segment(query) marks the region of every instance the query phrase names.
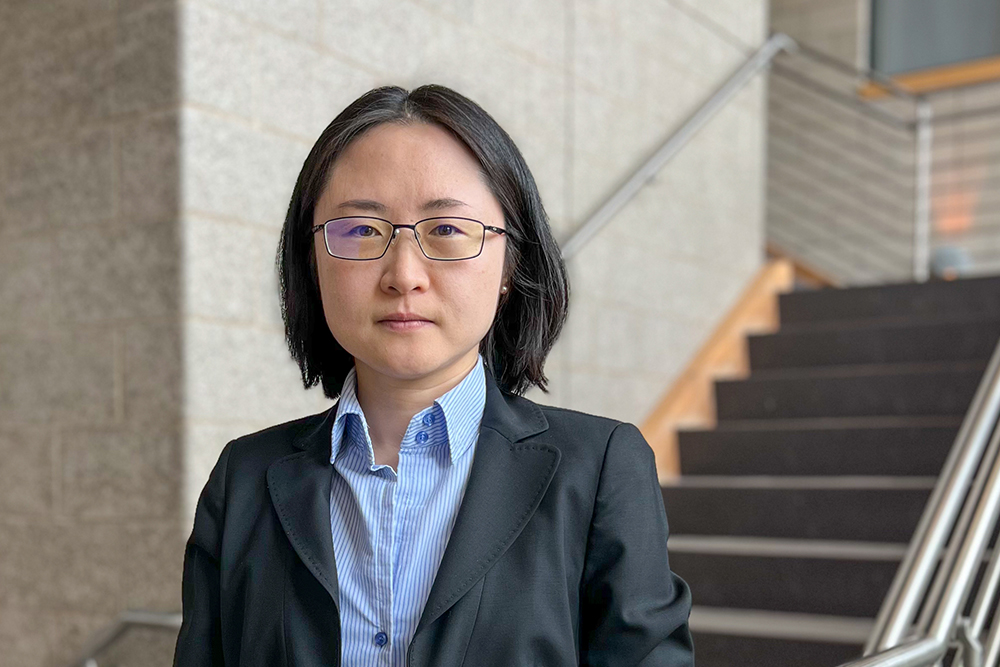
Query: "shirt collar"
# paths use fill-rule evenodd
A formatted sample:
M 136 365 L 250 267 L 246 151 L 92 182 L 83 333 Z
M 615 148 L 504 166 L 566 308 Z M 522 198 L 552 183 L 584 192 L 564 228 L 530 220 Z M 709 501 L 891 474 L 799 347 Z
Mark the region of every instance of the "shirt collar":
M 477 441 L 485 404 L 486 392 L 485 370 L 483 356 L 479 354 L 475 365 L 459 384 L 435 400 L 434 404 L 414 415 L 411 424 L 418 423 L 428 414 L 443 414 L 451 462 L 453 465 Z M 332 434 L 330 463 L 335 462 L 345 437 L 348 415 L 356 415 L 363 431 L 370 461 L 374 460 L 373 448 L 368 424 L 356 395 L 356 368 L 352 366 L 345 379 L 338 404 Z

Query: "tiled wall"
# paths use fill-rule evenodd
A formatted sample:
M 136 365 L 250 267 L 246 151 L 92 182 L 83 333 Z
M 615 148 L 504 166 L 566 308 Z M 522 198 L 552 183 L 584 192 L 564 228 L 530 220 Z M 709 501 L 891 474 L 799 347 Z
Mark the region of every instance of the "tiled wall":
M 17 39 L 0 38 L 0 87 L 21 91 L 0 114 L 0 508 L 0 650 L 20 665 L 55 664 L 122 607 L 179 610 L 181 559 L 197 496 L 228 439 L 329 406 L 318 388 L 305 392 L 283 342 L 274 261 L 278 235 L 296 174 L 314 139 L 344 105 L 376 84 L 443 82 L 479 101 L 512 134 L 533 170 L 558 238 L 563 239 L 764 40 L 768 12 L 764 0 L 644 0 L 640 2 L 439 0 L 382 2 L 225 0 L 109 0 L 82 5 L 66 0 L 55 4 L 7 3 L 0 10 L 0 25 Z M 569 324 L 548 361 L 551 393 L 528 392 L 534 400 L 640 422 L 761 265 L 764 84 L 760 79 L 736 97 L 622 213 L 570 262 L 573 296 Z

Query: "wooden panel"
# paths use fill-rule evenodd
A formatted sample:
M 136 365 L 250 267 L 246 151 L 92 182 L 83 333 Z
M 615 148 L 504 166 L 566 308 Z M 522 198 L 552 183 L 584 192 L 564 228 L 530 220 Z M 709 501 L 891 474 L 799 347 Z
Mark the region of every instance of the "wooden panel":
M 983 83 L 1000 79 L 1000 56 L 986 58 L 896 75 L 892 79 L 900 88 L 916 94 L 933 92 L 952 88 Z M 859 88 L 858 95 L 866 99 L 876 99 L 884 97 L 889 94 L 885 87 L 873 82 L 869 82 Z

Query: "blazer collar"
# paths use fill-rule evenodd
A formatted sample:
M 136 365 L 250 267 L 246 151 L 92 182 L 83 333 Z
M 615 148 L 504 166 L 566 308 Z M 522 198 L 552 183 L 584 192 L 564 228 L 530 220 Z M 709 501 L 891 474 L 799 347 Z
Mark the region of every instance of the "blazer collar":
M 449 541 L 416 631 L 428 626 L 468 591 L 514 541 L 539 505 L 560 460 L 560 449 L 548 444 L 516 445 L 520 441 L 545 431 L 549 425 L 541 409 L 531 400 L 501 391 L 488 367 L 484 411 L 469 480 Z M 334 406 L 304 422 L 302 431 L 295 437 L 294 445 L 299 451 L 274 461 L 267 470 L 268 488 L 282 526 L 297 554 L 339 607 L 339 592 L 332 542 L 329 502 L 332 467 L 329 461 L 333 422 L 338 409 Z

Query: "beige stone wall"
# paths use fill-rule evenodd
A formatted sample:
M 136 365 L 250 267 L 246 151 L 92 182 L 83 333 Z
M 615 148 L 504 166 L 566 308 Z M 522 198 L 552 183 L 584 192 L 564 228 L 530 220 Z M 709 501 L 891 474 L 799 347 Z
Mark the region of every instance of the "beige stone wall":
M 305 392 L 283 342 L 274 265 L 278 235 L 297 171 L 320 130 L 351 100 L 376 84 L 443 82 L 479 101 L 513 135 L 535 174 L 558 238 L 564 239 L 764 38 L 768 12 L 764 0 L 645 0 L 634 4 L 573 0 L 504 3 L 473 0 L 373 2 L 225 0 L 106 0 L 85 5 L 63 0 L 57 3 L 6 2 L 0 10 L 0 85 L 20 94 L 5 96 L 0 121 L 0 466 L 0 653 L 17 665 L 56 665 L 122 608 L 179 609 L 181 557 L 198 495 L 222 447 L 233 437 L 328 407 L 318 387 Z M 573 293 L 570 321 L 548 364 L 552 393 L 530 392 L 535 400 L 640 422 L 761 264 L 764 84 L 760 80 L 739 95 L 570 265 Z M 145 663 L 169 662 L 169 638 Z M 124 647 L 101 664 L 125 664 Z
M 603 231 L 569 262 L 574 291 L 569 323 L 552 356 L 553 392 L 549 397 L 533 390 L 533 399 L 635 422 L 643 420 L 747 284 L 761 263 L 765 79 L 758 78 L 715 117 Z M 745 60 L 749 46 L 759 45 L 765 37 L 766 7 L 765 3 L 661 3 L 580 7 L 574 21 L 571 131 L 568 135 L 567 219 L 583 220 Z M 612 59 L 613 45 L 629 58 Z M 573 225 L 560 226 L 563 238 Z
M 63 665 L 87 638 L 127 607 L 174 610 L 179 606 L 178 517 L 182 475 L 181 436 L 178 198 L 178 132 L 175 9 L 171 3 L 134 1 L 133 2 L 4 2 L 0 9 L 0 288 L 0 663 L 11 666 Z

